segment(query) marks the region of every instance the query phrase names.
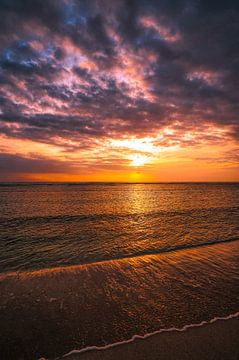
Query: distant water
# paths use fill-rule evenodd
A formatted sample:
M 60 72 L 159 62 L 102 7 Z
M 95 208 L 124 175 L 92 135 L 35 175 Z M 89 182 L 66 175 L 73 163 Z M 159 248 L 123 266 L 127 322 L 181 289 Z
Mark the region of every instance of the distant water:
M 219 184 L 200 183 L 196 184 L 185 184 L 78 184 L 36 185 L 24 184 L 20 186 L 8 185 L 0 186 L 0 272 L 24 270 L 30 270 L 96 262 L 148 254 L 155 254 L 167 251 L 213 243 L 229 241 L 239 238 L 239 183 Z
M 221 317 L 229 318 L 238 313 L 239 249 L 239 184 L 109 184 L 5 185 L 0 186 L 0 346 L 1 359 L 38 359 L 42 357 L 52 359 L 76 349 L 80 350 L 90 346 L 101 346 L 127 340 L 137 334 L 142 335 L 164 329 L 179 328 Z

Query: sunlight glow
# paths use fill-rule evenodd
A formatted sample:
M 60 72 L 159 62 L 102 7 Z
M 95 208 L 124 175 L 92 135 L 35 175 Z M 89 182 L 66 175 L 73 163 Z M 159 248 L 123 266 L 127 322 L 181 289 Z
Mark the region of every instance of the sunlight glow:
M 149 157 L 140 155 L 135 155 L 131 157 L 132 163 L 129 165 L 133 166 L 138 167 L 145 165 L 149 160 Z
M 151 138 L 147 137 L 149 138 L 139 138 L 141 139 L 134 138 L 119 140 L 112 140 L 111 145 L 114 147 L 119 147 L 127 149 L 129 149 L 142 152 L 147 152 L 151 153 L 151 152 L 155 151 L 155 147 L 153 143 L 155 140 L 155 138 Z
M 128 166 L 132 166 L 137 167 L 143 166 L 151 161 L 155 156 L 155 155 L 159 153 L 160 149 L 155 146 L 154 143 L 155 139 L 153 138 L 143 138 L 139 139 L 135 138 L 129 138 L 131 139 L 113 140 L 112 139 L 111 145 L 115 148 L 117 148 L 121 149 L 124 154 L 125 158 L 129 159 L 131 161 Z

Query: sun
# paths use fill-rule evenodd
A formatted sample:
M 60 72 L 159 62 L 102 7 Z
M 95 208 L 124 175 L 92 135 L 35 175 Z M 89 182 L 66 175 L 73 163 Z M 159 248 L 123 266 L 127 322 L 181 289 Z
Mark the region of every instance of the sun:
M 141 167 L 148 163 L 152 158 L 152 154 L 156 153 L 156 150 L 154 144 L 154 139 L 152 138 L 144 138 L 138 139 L 134 138 L 130 138 L 128 139 L 122 139 L 114 140 L 110 143 L 114 148 L 120 150 L 122 155 L 126 158 L 129 162 L 128 166 L 133 167 Z

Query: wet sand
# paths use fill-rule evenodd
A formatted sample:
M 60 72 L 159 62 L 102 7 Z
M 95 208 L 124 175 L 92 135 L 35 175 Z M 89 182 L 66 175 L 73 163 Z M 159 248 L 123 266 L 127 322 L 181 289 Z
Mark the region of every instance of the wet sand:
M 195 324 L 217 317 L 233 314 L 238 311 L 238 241 L 220 244 L 162 254 L 117 260 L 88 265 L 49 269 L 31 272 L 4 274 L 0 275 L 0 360 L 32 360 L 42 358 L 54 359 L 75 349 L 81 349 L 94 345 L 101 346 L 132 338 L 136 334 L 144 334 L 171 327 L 181 328 L 186 324 Z M 215 348 L 218 358 L 224 348 L 230 356 L 221 359 L 234 359 L 235 350 L 235 327 L 238 331 L 238 320 L 229 320 L 206 328 L 189 330 L 185 333 L 163 334 L 127 345 L 105 352 L 79 355 L 84 358 L 88 357 L 96 359 L 104 356 L 108 359 L 147 359 L 159 358 L 158 354 L 165 354 L 165 359 L 194 359 L 188 355 L 204 351 L 212 354 Z M 181 350 L 180 358 L 174 354 Z M 158 345 L 156 339 L 164 339 Z M 201 356 L 201 359 L 214 359 Z
M 70 360 L 158 360 L 239 360 L 239 343 L 238 339 L 239 329 L 239 317 L 228 320 L 219 320 L 211 324 L 207 324 L 200 327 L 194 327 L 182 332 L 178 332 L 174 331 L 161 333 L 144 339 L 137 339 L 130 343 L 123 344 L 104 350 L 94 350 L 79 354 L 73 354 L 61 359 Z

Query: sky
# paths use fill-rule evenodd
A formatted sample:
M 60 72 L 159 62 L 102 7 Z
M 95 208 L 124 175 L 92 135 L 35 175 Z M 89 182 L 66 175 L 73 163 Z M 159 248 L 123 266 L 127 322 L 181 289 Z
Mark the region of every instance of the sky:
M 239 181 L 239 2 L 230 0 L 66 0 L 0 0 L 0 181 L 115 181 L 138 182 L 210 181 Z

